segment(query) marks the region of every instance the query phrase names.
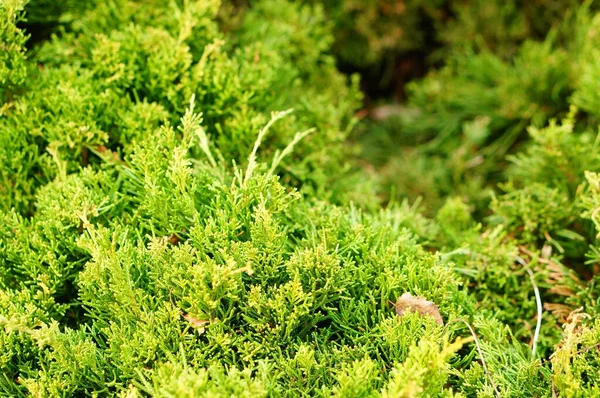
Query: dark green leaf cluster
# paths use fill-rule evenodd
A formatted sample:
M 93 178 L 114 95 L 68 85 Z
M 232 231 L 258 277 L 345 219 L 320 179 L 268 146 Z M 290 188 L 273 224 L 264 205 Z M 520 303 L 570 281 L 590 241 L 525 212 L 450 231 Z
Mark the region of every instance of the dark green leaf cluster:
M 586 4 L 579 7 L 571 8 L 560 25 L 550 31 L 543 41 L 529 39 L 519 46 L 511 58 L 489 48 L 469 48 L 455 52 L 446 58 L 444 66 L 431 72 L 423 79 L 408 84 L 409 99 L 406 107 L 390 113 L 393 117 L 369 134 L 379 138 L 366 138 L 372 147 L 364 155 L 382 169 L 382 175 L 397 186 L 397 192 L 408 197 L 424 196 L 432 216 L 443 204 L 445 196 L 458 194 L 475 207 L 475 211 L 481 213 L 487 206 L 488 192 L 506 177 L 505 171 L 509 166 L 505 157 L 520 150 L 528 138 L 528 129 L 545 127 L 552 119 L 561 119 L 567 117 L 573 104 L 578 110 L 575 132 L 596 126 L 600 110 L 596 96 L 599 76 L 596 69 L 598 47 L 594 39 L 598 29 L 598 19 L 593 4 Z M 417 165 L 402 175 L 397 171 L 410 165 Z M 389 147 L 399 147 L 397 153 L 390 157 Z M 532 165 L 520 165 L 511 169 L 522 167 L 528 170 Z
M 570 10 L 582 2 L 571 0 L 550 1 L 541 5 L 518 1 L 480 0 L 453 1 L 449 0 L 337 0 L 315 1 L 311 3 L 322 3 L 329 18 L 333 21 L 336 40 L 334 49 L 342 60 L 357 67 L 375 66 L 388 62 L 395 57 L 409 56 L 418 50 L 438 60 L 458 49 L 468 46 L 488 49 L 504 58 L 513 55 L 521 43 L 530 38 L 542 39 L 552 27 L 558 24 Z

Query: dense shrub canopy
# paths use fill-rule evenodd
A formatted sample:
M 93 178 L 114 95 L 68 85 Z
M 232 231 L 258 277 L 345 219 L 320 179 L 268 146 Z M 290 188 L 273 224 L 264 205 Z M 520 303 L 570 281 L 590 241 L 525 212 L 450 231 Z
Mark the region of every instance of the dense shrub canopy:
M 598 131 L 600 72 L 596 37 L 600 21 L 593 5 L 564 1 L 544 9 L 513 2 L 391 2 L 262 0 L 222 4 L 217 0 L 161 1 L 114 0 L 103 2 L 0 0 L 0 394 L 4 396 L 191 396 L 376 396 L 393 397 L 448 396 L 599 396 L 600 364 L 598 310 L 600 171 Z M 428 51 L 436 47 L 444 65 L 408 87 L 409 99 L 394 118 L 357 124 L 361 100 L 358 76 L 339 73 L 335 57 L 360 69 L 403 51 Z M 464 45 L 474 37 L 482 38 L 475 47 Z M 436 26 L 434 42 L 425 32 Z

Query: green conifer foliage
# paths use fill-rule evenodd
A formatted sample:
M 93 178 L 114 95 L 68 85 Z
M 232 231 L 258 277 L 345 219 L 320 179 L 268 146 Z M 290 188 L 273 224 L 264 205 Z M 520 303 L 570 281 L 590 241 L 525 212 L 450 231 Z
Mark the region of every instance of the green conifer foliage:
M 220 32 L 215 19 L 219 2 L 190 2 L 182 5 L 124 1 L 101 4 L 85 13 L 64 33 L 43 44 L 35 53 L 39 68 L 32 68 L 30 79 L 35 79 L 36 87 L 4 105 L 11 114 L 0 126 L 14 136 L 3 157 L 6 186 L 12 190 L 7 208 L 15 207 L 21 212 L 31 211 L 31 198 L 36 187 L 32 182 L 24 183 L 34 174 L 43 184 L 61 173 L 68 173 L 97 160 L 95 154 L 106 149 L 122 154 L 128 154 L 146 129 L 154 129 L 166 121 L 175 122 L 180 118 L 191 95 L 195 96 L 218 156 L 243 163 L 254 142 L 253 133 L 265 124 L 271 111 L 293 108 L 294 114 L 274 126 L 263 148 L 267 157 L 285 148 L 297 133 L 314 127 L 317 131 L 297 144 L 294 152 L 280 163 L 288 183 L 323 192 L 322 186 L 346 169 L 342 143 L 359 97 L 355 84 L 337 72 L 332 58 L 325 51 L 330 41 L 329 31 L 312 29 L 320 25 L 323 17 L 319 9 L 282 2 L 281 7 L 257 7 L 247 17 L 241 31 L 230 40 Z M 271 18 L 274 32 L 260 30 L 256 23 Z M 331 143 L 338 149 L 325 151 L 326 143 Z M 25 158 L 20 149 L 30 147 Z M 326 81 L 328 90 L 321 90 Z M 295 19 L 302 14 L 304 21 Z M 267 40 L 276 36 L 279 41 Z
M 355 146 L 346 142 L 361 98 L 357 78 L 339 73 L 333 54 L 341 43 L 335 33 L 359 8 L 331 14 L 339 3 L 264 0 L 248 3 L 242 11 L 216 0 L 63 2 L 0 0 L 0 150 L 0 395 L 46 397 L 86 396 L 151 397 L 243 396 L 429 397 L 598 396 L 598 292 L 600 177 L 598 129 L 596 15 L 590 5 L 570 9 L 570 1 L 545 10 L 551 15 L 568 8 L 572 11 L 565 24 L 542 41 L 521 41 L 539 29 L 536 9 L 493 2 L 451 3 L 457 21 L 497 13 L 503 36 L 490 25 L 449 24 L 448 42 L 467 40 L 470 31 L 496 44 L 453 54 L 443 68 L 411 86 L 411 110 L 381 129 L 403 128 L 401 134 L 378 145 L 412 147 L 394 160 L 381 160 L 379 174 L 356 170 Z M 399 170 L 408 182 L 398 190 L 404 200 L 379 206 L 386 174 Z M 434 16 L 451 6 L 417 1 L 409 11 Z M 423 202 L 405 200 L 422 194 Z
M 334 49 L 342 60 L 357 67 L 376 66 L 395 58 L 409 57 L 419 50 L 436 60 L 466 46 L 489 49 L 502 57 L 512 56 L 526 39 L 542 39 L 549 30 L 558 25 L 568 12 L 582 3 L 574 0 L 559 0 L 536 3 L 513 1 L 487 0 L 333 0 L 319 1 L 311 0 L 312 3 L 322 3 L 329 18 L 333 21 L 336 40 Z
M 366 393 L 397 389 L 402 367 L 388 375 L 385 369 L 416 355 L 413 361 L 423 360 L 419 350 L 440 350 L 438 367 L 427 370 L 438 381 L 425 377 L 407 391 L 442 390 L 448 377 L 448 358 L 455 349 L 441 347 L 441 327 L 431 318 L 412 313 L 399 321 L 391 303 L 405 291 L 423 294 L 438 304 L 445 319 L 468 314 L 472 307 L 449 267 L 417 245 L 393 209 L 374 215 L 305 198 L 281 185 L 274 176 L 258 172 L 260 167 L 251 162 L 246 170 L 229 171 L 227 165 L 213 159 L 209 148 L 201 159 L 190 155 L 201 144 L 199 118 L 190 108 L 183 118 L 179 131 L 165 125 L 138 145 L 123 161 L 108 157 L 98 169 L 88 167 L 53 180 L 37 192 L 35 215 L 27 221 L 15 213 L 5 215 L 4 221 L 13 234 L 3 241 L 2 340 L 5 348 L 2 388 L 5 393 L 53 396 L 64 394 L 164 394 L 181 388 L 172 380 L 197 380 L 181 394 L 250 392 L 280 395 L 288 393 L 343 394 L 364 372 Z M 438 337 L 425 346 L 416 344 L 425 333 Z
M 460 335 L 445 333 L 433 318 L 411 312 L 399 320 L 392 303 L 405 292 L 426 296 L 438 305 L 444 319 L 471 314 L 473 306 L 450 267 L 416 243 L 409 229 L 426 229 L 409 208 L 399 206 L 377 213 L 328 202 L 332 195 L 327 184 L 347 174 L 343 139 L 358 97 L 356 85 L 338 73 L 328 51 L 332 36 L 322 24 L 322 9 L 285 2 L 256 4 L 233 36 L 221 32 L 215 20 L 219 3 L 202 1 L 175 3 L 122 1 L 97 4 L 81 14 L 49 40 L 36 46 L 27 61 L 20 39 L 8 76 L 22 66 L 29 74 L 11 83 L 26 83 L 5 100 L 2 120 L 2 193 L 0 255 L 1 393 L 9 396 L 138 395 L 345 395 L 359 385 L 367 395 L 396 390 L 403 377 L 403 360 L 422 361 L 430 352 L 438 355 L 437 365 L 406 392 L 448 390 L 449 358 L 461 345 L 443 343 Z M 8 9 L 11 37 L 26 37 L 15 25 L 17 8 Z M 427 345 L 419 344 L 422 336 L 429 336 Z
M 27 73 L 26 60 L 24 45 L 27 38 L 26 33 L 17 27 L 17 23 L 22 19 L 25 1 L 19 0 L 6 1 L 0 2 L 0 43 L 2 43 L 2 51 L 0 57 L 0 101 L 3 106 L 1 109 L 4 113 L 6 109 L 5 101 L 11 96 L 15 86 L 22 84 Z

